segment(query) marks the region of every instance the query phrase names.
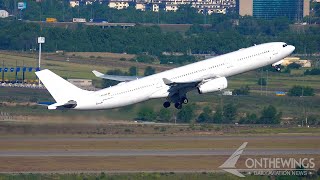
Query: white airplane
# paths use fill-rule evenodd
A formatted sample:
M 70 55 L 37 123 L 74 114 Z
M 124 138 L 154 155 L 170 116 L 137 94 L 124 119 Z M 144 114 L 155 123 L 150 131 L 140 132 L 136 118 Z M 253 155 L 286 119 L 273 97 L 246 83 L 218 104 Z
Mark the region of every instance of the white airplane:
M 295 47 L 282 42 L 273 42 L 253 46 L 216 57 L 169 70 L 145 77 L 131 77 L 125 76 L 105 75 L 96 71 L 92 71 L 97 77 L 115 80 L 123 82 L 111 87 L 96 91 L 89 91 L 80 89 L 54 73 L 47 69 L 36 72 L 36 74 L 55 100 L 57 103 L 46 104 L 49 109 L 59 109 L 63 108 L 81 110 L 108 109 L 121 107 L 137 103 L 151 99 L 160 98 L 167 98 L 163 105 L 167 109 L 172 102 L 177 109 L 182 109 L 182 104 L 188 103 L 187 94 L 189 91 L 196 90 L 201 94 L 218 91 L 227 88 L 227 77 L 253 70 L 270 64 L 279 71 L 282 60 L 294 51 Z

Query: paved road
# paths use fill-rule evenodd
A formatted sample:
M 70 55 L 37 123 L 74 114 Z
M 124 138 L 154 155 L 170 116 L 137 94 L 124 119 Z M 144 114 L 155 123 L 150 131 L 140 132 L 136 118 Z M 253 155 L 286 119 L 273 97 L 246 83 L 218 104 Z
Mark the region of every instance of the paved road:
M 0 157 L 17 157 L 15 156 L 31 157 L 50 156 L 48 157 L 63 156 L 101 156 L 105 157 L 110 156 L 187 156 L 210 155 L 230 155 L 236 150 L 230 149 L 184 149 L 182 150 L 60 150 L 38 151 L 37 150 L 31 151 L 30 150 L 24 151 L 0 151 Z M 320 149 L 245 149 L 243 155 L 320 155 Z
M 180 140 L 184 141 L 191 140 L 237 140 L 241 141 L 252 140 L 261 140 L 265 141 L 266 139 L 268 140 L 276 138 L 278 140 L 284 140 L 295 139 L 300 140 L 319 139 L 319 143 L 320 141 L 320 136 L 306 136 L 296 135 L 292 136 L 292 135 L 288 136 L 284 135 L 278 136 L 280 135 L 274 136 L 276 135 L 272 135 L 268 136 L 164 136 L 142 137 L 0 137 L 0 143 L 4 141 L 26 141 L 24 142 L 31 141 L 46 141 L 44 142 L 51 141 L 51 142 L 58 141 L 79 141 L 77 142 L 86 141 L 157 141 L 155 140 L 162 141 L 162 140 L 169 141 L 175 141 Z
M 237 148 L 213 148 L 211 149 L 201 148 L 187 149 L 189 148 L 181 149 L 165 149 L 161 150 L 149 149 L 138 149 L 134 150 L 130 149 L 109 149 L 103 150 L 99 149 L 95 150 L 81 149 L 72 149 L 38 150 L 35 147 L 34 150 L 19 149 L 12 151 L 4 150 L 0 151 L 0 157 L 26 156 L 31 157 L 40 156 L 44 157 L 47 156 L 51 157 L 64 156 L 101 156 L 105 157 L 110 156 L 186 156 L 209 155 L 231 155 Z M 298 140 L 302 141 L 311 139 L 320 141 L 320 136 L 289 136 L 284 135 L 280 136 L 166 136 L 144 137 L 96 137 L 92 138 L 88 137 L 48 137 L 50 138 L 42 137 L 0 137 L 0 144 L 4 145 L 8 142 L 22 143 L 35 142 L 33 141 L 39 142 L 39 146 L 43 142 L 63 142 L 63 144 L 68 144 L 68 142 L 87 142 L 89 143 L 95 141 L 101 142 L 116 141 L 177 141 L 200 140 L 216 140 L 220 141 L 229 140 L 239 140 L 239 142 L 243 142 L 252 140 L 273 141 L 276 137 L 276 140 Z M 278 148 L 258 149 L 247 147 L 242 155 L 301 155 L 305 154 L 320 155 L 320 149 L 305 149 L 283 148 Z

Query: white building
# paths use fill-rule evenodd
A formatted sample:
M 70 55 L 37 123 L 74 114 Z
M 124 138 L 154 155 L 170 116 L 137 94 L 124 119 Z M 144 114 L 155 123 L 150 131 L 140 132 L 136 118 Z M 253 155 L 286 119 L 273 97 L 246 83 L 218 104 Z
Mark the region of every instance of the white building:
M 128 8 L 129 7 L 129 3 L 134 1 L 132 0 L 110 0 L 108 5 L 110 8 L 114 8 L 119 10 Z
M 71 7 L 79 6 L 80 1 L 79 3 L 79 1 L 71 0 L 69 1 L 71 2 L 69 2 Z
M 172 11 L 176 12 L 181 5 L 191 5 L 192 7 L 197 9 L 199 13 L 205 13 L 209 14 L 216 13 L 226 14 L 228 8 L 234 8 L 236 3 L 235 0 L 107 0 L 109 8 L 114 8 L 119 10 L 128 8 L 129 6 L 134 4 L 136 9 L 138 10 L 145 11 L 146 9 L 150 9 L 151 11 L 158 12 L 160 8 L 164 8 L 165 11 Z M 101 0 L 70 0 L 70 6 L 72 7 L 79 6 L 81 2 L 82 3 L 86 5 L 91 4 L 94 2 L 99 2 L 101 3 L 105 1 Z
M 0 10 L 0 18 L 5 18 L 9 17 L 9 13 L 5 10 Z

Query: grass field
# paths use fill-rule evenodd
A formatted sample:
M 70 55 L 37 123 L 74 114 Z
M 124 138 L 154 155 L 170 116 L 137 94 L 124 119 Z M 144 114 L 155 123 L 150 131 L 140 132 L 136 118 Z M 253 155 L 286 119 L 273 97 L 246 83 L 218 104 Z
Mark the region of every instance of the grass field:
M 104 73 L 110 70 L 119 69 L 125 72 L 132 66 L 137 66 L 137 63 L 134 61 L 128 61 L 136 56 L 132 55 L 125 54 L 105 53 L 87 53 L 71 52 L 66 54 L 44 53 L 43 55 L 41 65 L 41 70 L 46 68 L 51 70 L 65 78 L 76 78 L 93 79 L 97 79 L 91 71 L 96 70 L 100 71 Z M 0 64 L 3 61 L 6 67 L 14 67 L 18 66 L 37 67 L 38 61 L 38 56 L 35 54 L 19 52 L 14 52 L 0 51 Z M 138 63 L 139 71 L 142 75 L 144 70 L 148 66 L 152 66 L 158 71 L 162 71 L 170 68 L 170 67 L 153 64 Z M 15 80 L 15 72 L 9 72 L 5 74 L 5 79 L 11 80 Z M 26 75 L 26 79 L 35 79 L 35 74 L 27 72 Z M 20 72 L 18 77 L 22 77 L 22 72 Z M 121 61 L 120 58 L 125 58 L 125 61 Z
M 136 139 L 128 140 L 107 140 L 103 141 L 94 139 L 86 138 L 79 141 L 75 140 L 71 141 L 69 140 L 52 138 L 48 137 L 46 141 L 35 139 L 14 139 L 8 138 L 7 141 L 1 139 L 1 144 L 0 151 L 35 150 L 40 151 L 63 150 L 61 151 L 78 150 L 147 150 L 145 149 L 154 150 L 161 150 L 206 149 L 227 149 L 232 148 L 236 149 L 239 145 L 239 141 L 236 137 L 234 140 L 230 139 L 196 140 L 192 139 L 172 140 L 169 138 L 149 140 L 134 140 Z M 302 139 L 298 139 L 282 137 L 275 136 L 267 137 L 252 139 L 249 138 L 246 140 L 249 144 L 249 148 L 260 149 L 263 147 L 263 149 L 286 149 L 284 148 L 293 149 L 320 149 L 319 138 Z
M 210 172 L 221 169 L 217 168 L 230 156 L 200 156 L 170 156 L 126 157 L 49 157 L 10 157 L 6 158 L 4 157 L 0 158 L 0 168 L 2 172 L 10 171 L 15 168 L 17 172 L 39 172 L 43 171 L 52 172 L 58 171 L 68 173 L 68 172 L 105 171 L 115 172 L 120 171 L 128 172 L 132 171 L 145 172 L 158 172 L 156 171 L 167 172 L 175 171 L 192 172 L 196 171 L 205 172 Z M 319 155 L 294 155 L 295 158 L 304 157 L 311 157 L 315 158 L 315 164 L 319 164 Z M 244 156 L 239 159 L 238 164 L 244 164 L 244 160 L 249 157 L 254 157 L 252 156 Z M 291 156 L 280 156 L 283 157 L 293 157 Z M 254 156 L 255 158 L 259 158 L 259 156 Z M 265 157 L 273 157 L 271 156 L 262 156 Z M 9 164 L 4 162 L 11 162 Z M 243 167 L 242 165 L 237 168 Z M 315 167 L 319 169 L 319 166 Z
M 320 149 L 319 139 L 314 137 L 320 135 L 320 128 L 316 127 L 306 128 L 297 127 L 296 123 L 304 119 L 304 108 L 310 114 L 320 117 L 320 96 L 310 97 L 276 97 L 273 91 L 286 90 L 293 85 L 308 85 L 315 88 L 319 93 L 320 87 L 320 76 L 291 76 L 287 74 L 269 73 L 268 78 L 269 82 L 267 96 L 259 91 L 261 87 L 256 84 L 261 72 L 254 71 L 230 78 L 229 84 L 230 90 L 248 84 L 253 90 L 250 96 L 220 96 L 218 92 L 202 95 L 193 92 L 189 93 L 189 100 L 197 105 L 196 114 L 201 113 L 203 107 L 208 106 L 214 110 L 218 106 L 233 102 L 238 108 L 239 115 L 247 112 L 259 114 L 264 107 L 271 104 L 277 107 L 278 111 L 283 112 L 283 117 L 290 117 L 295 119 L 282 121 L 290 125 L 294 121 L 293 126 L 272 126 L 200 124 L 191 125 L 187 124 L 150 124 L 134 123 L 138 111 L 143 107 L 152 107 L 157 112 L 161 109 L 163 100 L 152 100 L 123 108 L 99 111 L 50 111 L 43 107 L 37 106 L 35 102 L 54 101 L 46 90 L 11 88 L 0 88 L 0 131 L 1 141 L 0 152 L 43 151 L 57 150 L 64 152 L 70 151 L 121 150 L 173 150 L 196 149 L 236 149 L 241 143 L 237 137 L 254 137 L 258 135 L 263 137 L 263 139 L 248 138 L 248 148 L 255 149 L 309 149 L 316 150 Z M 58 156 L 0 157 L 0 172 L 22 172 L 27 174 L 0 174 L 0 180 L 11 179 L 112 179 L 173 179 L 204 179 L 240 179 L 235 176 L 224 173 L 208 173 L 216 170 L 220 171 L 219 167 L 229 156 L 209 156 L 199 154 L 190 156 L 124 156 L 120 157 L 106 156 L 84 156 L 80 157 L 70 156 Z M 90 71 L 94 69 L 104 72 L 115 68 L 125 70 L 137 64 L 128 60 L 133 55 L 82 53 L 69 53 L 63 54 L 44 54 L 43 68 L 48 68 L 66 78 L 83 78 L 96 79 Z M 25 64 L 29 66 L 36 66 L 37 55 L 14 52 L 0 52 L 0 62 L 4 59 L 6 64 L 12 66 Z M 122 138 L 143 137 L 166 137 L 169 139 L 149 140 L 109 140 L 105 141 L 90 139 L 95 137 L 118 137 Z M 236 138 L 225 139 L 199 140 L 178 140 L 171 137 L 182 137 L 211 136 L 231 136 Z M 248 176 L 249 179 L 301 179 L 301 177 Z M 320 164 L 320 155 L 295 155 L 282 157 L 314 157 L 318 169 Z M 158 72 L 172 67 L 153 64 Z M 173 123 L 178 110 L 171 108 L 172 116 L 169 122 Z M 203 172 L 205 173 L 175 173 L 171 171 Z M 239 163 L 243 164 L 246 157 L 254 157 L 245 155 L 240 158 Z M 27 73 L 27 79 L 35 78 L 34 74 Z M 289 136 L 306 137 L 306 139 L 292 138 L 286 138 Z M 140 70 L 149 65 L 139 63 Z M 146 173 L 154 171 L 164 171 L 169 173 Z M 15 73 L 7 73 L 8 78 L 13 78 Z M 127 174 L 128 171 L 138 172 L 145 171 L 145 173 L 139 173 Z M 71 138 L 85 138 L 77 141 Z M 320 179 L 317 175 L 312 179 Z M 119 61 L 123 57 L 127 60 Z M 114 174 L 119 171 L 124 173 Z M 89 174 L 79 173 L 88 172 Z M 65 60 L 69 57 L 69 61 Z
M 43 54 L 42 68 L 48 68 L 66 78 L 82 78 L 97 79 L 91 72 L 94 69 L 105 73 L 108 70 L 118 69 L 126 71 L 132 66 L 137 66 L 137 62 L 128 61 L 136 56 L 133 55 L 109 53 L 79 52 L 70 52 L 65 54 L 45 53 Z M 319 93 L 320 89 L 320 76 L 307 76 L 293 75 L 281 73 L 268 72 L 268 86 L 266 87 L 262 87 L 263 90 L 267 89 L 273 91 L 283 90 L 286 91 L 294 85 L 300 85 L 314 87 Z M 2 59 L 7 66 L 15 67 L 16 65 L 21 66 L 24 64 L 28 66 L 37 67 L 37 54 L 1 51 L 0 54 L 0 63 Z M 261 90 L 261 86 L 257 85 L 257 81 L 261 76 L 261 71 L 253 71 L 228 78 L 229 82 L 229 89 L 238 88 L 243 85 L 249 85 L 253 89 Z M 173 68 L 173 67 L 163 65 L 138 63 L 138 67 L 141 75 L 147 66 L 153 66 L 158 72 Z M 14 79 L 15 73 L 6 73 L 6 79 Z M 26 73 L 28 79 L 36 78 L 33 73 Z M 267 73 L 263 71 L 262 77 L 267 78 Z M 120 58 L 125 58 L 125 61 L 121 61 Z M 69 61 L 65 60 L 69 59 Z
M 278 110 L 282 112 L 284 118 L 294 118 L 284 122 L 292 125 L 293 121 L 297 121 L 301 122 L 300 120 L 304 119 L 304 109 L 310 115 L 320 116 L 319 108 L 320 110 L 320 103 L 319 105 L 320 98 L 319 96 L 311 97 L 278 97 L 271 94 L 261 96 L 259 93 L 254 93 L 249 96 L 221 96 L 217 93 L 215 93 L 204 95 L 199 95 L 195 92 L 191 92 L 189 95 L 190 102 L 197 104 L 196 114 L 201 113 L 203 107 L 208 106 L 214 110 L 222 104 L 234 103 L 238 108 L 238 113 L 255 113 L 259 115 L 263 108 L 271 104 L 275 106 Z M 91 111 L 50 111 L 42 107 L 34 105 L 26 106 L 25 102 L 39 101 L 37 102 L 54 101 L 46 90 L 11 88 L 0 88 L 0 97 L 2 102 L 10 102 L 13 104 L 4 104 L 0 105 L 2 112 L 7 112 L 13 115 L 22 115 L 39 116 L 43 115 L 52 116 L 66 116 L 68 117 L 78 115 L 90 118 L 95 117 L 105 117 L 106 119 L 123 120 L 134 120 L 137 116 L 138 111 L 143 107 L 150 106 L 148 107 L 153 107 L 154 111 L 159 112 L 162 107 L 163 100 L 160 99 L 152 100 L 118 109 Z M 171 112 L 173 116 L 177 114 L 178 110 L 171 108 Z M 173 118 L 168 121 L 173 123 Z
M 98 180 L 107 180 L 111 179 L 126 180 L 130 179 L 131 180 L 180 180 L 184 179 L 189 180 L 210 180 L 214 179 L 227 180 L 236 180 L 244 178 L 239 178 L 235 176 L 223 173 L 174 173 L 170 172 L 164 173 L 129 173 L 125 174 L 107 173 L 102 172 L 100 173 L 92 173 L 70 174 L 36 174 L 32 173 L 28 174 L 14 174 L 16 175 L 8 174 L 0 174 L 0 180 L 4 180 L 8 179 L 13 180 L 39 179 L 47 179 L 72 180 L 76 179 Z M 255 177 L 253 176 L 246 179 L 255 180 L 270 180 L 270 177 L 257 176 Z M 295 179 L 294 180 L 299 178 L 291 177 Z
M 275 91 L 286 91 L 294 85 L 312 86 L 317 91 L 315 92 L 320 93 L 320 76 L 292 76 L 288 74 L 268 72 L 268 87 L 262 87 L 256 84 L 261 75 L 260 71 L 252 71 L 243 74 L 228 78 L 229 89 L 238 88 L 244 85 L 249 85 L 253 93 L 249 96 L 226 96 L 222 98 L 216 93 L 203 95 L 199 95 L 194 92 L 189 93 L 190 102 L 195 102 L 198 106 L 197 112 L 200 113 L 204 106 L 212 107 L 213 111 L 218 105 L 229 103 L 235 103 L 238 107 L 240 113 L 249 112 L 259 114 L 264 107 L 271 104 L 277 107 L 279 111 L 283 112 L 283 117 L 293 118 L 297 120 L 304 118 L 304 109 L 310 115 L 315 115 L 320 116 L 319 108 L 320 108 L 319 100 L 319 95 L 312 97 L 275 97 Z M 50 69 L 62 76 L 66 78 L 82 78 L 97 79 L 90 71 L 94 69 L 103 72 L 113 69 L 119 69 L 126 71 L 132 66 L 137 66 L 136 62 L 127 61 L 135 55 L 121 54 L 99 53 L 81 53 L 71 52 L 66 54 L 45 53 L 42 67 Z M 97 111 L 93 113 L 84 112 L 80 112 L 81 115 L 87 115 L 98 114 L 112 119 L 133 120 L 141 107 L 146 106 L 151 106 L 158 112 L 162 106 L 162 100 L 152 100 L 140 104 L 118 109 L 102 111 Z M 46 91 L 30 90 L 4 89 L 0 89 L 1 102 L 30 102 L 31 100 L 44 101 L 52 101 L 52 99 Z M 36 54 L 2 51 L 0 54 L 0 63 L 3 59 L 6 65 L 12 66 L 25 64 L 29 66 L 36 66 L 37 58 Z M 43 108 L 32 106 L 29 107 L 19 106 L 13 109 L 3 106 L 3 111 L 13 113 L 18 112 L 21 114 L 38 114 L 61 115 L 61 112 L 53 112 L 43 111 Z M 151 64 L 159 72 L 173 67 Z M 26 79 L 35 79 L 34 73 L 26 73 Z M 139 63 L 140 74 L 142 69 L 150 64 L 145 64 Z M 14 78 L 14 73 L 6 73 L 6 78 Z M 63 112 L 64 115 L 72 115 L 74 112 Z M 172 110 L 173 115 L 177 113 L 177 110 Z M 120 58 L 126 58 L 126 61 L 120 61 Z M 264 72 L 262 77 L 266 77 L 266 72 Z M 69 58 L 69 63 L 65 60 Z

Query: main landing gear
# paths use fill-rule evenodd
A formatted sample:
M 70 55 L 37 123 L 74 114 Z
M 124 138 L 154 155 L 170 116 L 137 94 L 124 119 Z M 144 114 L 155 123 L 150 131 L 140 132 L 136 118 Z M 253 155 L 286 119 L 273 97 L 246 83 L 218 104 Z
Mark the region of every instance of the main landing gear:
M 179 101 L 174 103 L 175 108 L 180 109 L 182 108 L 182 104 L 187 104 L 188 103 L 188 99 L 186 97 L 182 97 Z M 167 101 L 163 103 L 163 107 L 168 108 L 170 107 L 171 103 L 168 101 Z
M 169 101 L 167 101 L 163 103 L 163 105 L 165 108 L 169 108 L 171 104 Z
M 274 65 L 276 66 L 272 66 L 276 71 L 280 72 L 281 70 L 281 65 Z

